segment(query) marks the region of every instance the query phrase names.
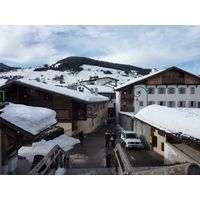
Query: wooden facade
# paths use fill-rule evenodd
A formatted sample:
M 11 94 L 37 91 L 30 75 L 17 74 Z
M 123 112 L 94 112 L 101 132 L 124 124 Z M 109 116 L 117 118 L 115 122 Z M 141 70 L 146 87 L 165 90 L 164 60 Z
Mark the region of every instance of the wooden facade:
M 101 125 L 102 121 L 107 115 L 107 100 L 103 100 L 99 102 L 90 102 L 65 94 L 59 93 L 55 91 L 45 89 L 45 83 L 40 87 L 17 81 L 14 81 L 10 83 L 1 87 L 0 86 L 0 90 L 5 91 L 6 97 L 6 101 L 17 104 L 20 104 L 37 107 L 43 107 L 48 108 L 53 110 L 57 113 L 56 117 L 59 126 L 63 127 L 66 135 L 71 136 L 78 132 L 78 128 L 84 129 L 84 132 L 87 133 L 93 131 L 93 129 Z M 91 116 L 87 114 L 88 106 L 92 108 L 96 106 L 100 108 L 99 112 L 93 113 Z
M 11 102 L 17 104 L 21 104 L 30 106 L 41 107 L 49 108 L 55 110 L 57 114 L 57 118 L 58 122 L 71 122 L 79 120 L 86 120 L 86 103 L 80 102 L 78 102 L 64 95 L 60 95 L 53 92 L 26 84 L 18 82 L 14 82 L 12 83 L 7 85 L 0 88 L 5 91 L 6 95 L 6 101 Z

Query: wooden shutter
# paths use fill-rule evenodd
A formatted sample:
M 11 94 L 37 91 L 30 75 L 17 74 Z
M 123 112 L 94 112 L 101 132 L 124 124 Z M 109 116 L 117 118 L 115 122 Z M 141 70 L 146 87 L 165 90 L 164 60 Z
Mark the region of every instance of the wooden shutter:
M 157 147 L 157 138 L 158 137 L 154 136 L 152 138 L 152 145 L 156 147 Z
M 164 151 L 164 142 L 162 142 L 161 145 L 161 151 Z

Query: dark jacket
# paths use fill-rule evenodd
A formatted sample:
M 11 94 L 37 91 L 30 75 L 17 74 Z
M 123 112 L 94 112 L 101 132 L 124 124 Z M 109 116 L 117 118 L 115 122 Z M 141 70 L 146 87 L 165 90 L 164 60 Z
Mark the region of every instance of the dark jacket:
M 84 139 L 84 133 L 81 131 L 79 134 L 79 139 Z
M 111 136 L 110 133 L 106 133 L 105 136 L 105 140 L 110 140 Z

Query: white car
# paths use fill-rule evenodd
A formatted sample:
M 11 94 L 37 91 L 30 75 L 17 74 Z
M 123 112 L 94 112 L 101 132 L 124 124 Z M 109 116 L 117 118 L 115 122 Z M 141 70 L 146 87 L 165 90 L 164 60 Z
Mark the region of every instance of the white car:
M 121 137 L 121 144 L 124 145 L 125 148 L 144 148 L 142 143 L 136 132 L 132 131 L 128 131 L 124 130 L 123 132 L 122 130 Z

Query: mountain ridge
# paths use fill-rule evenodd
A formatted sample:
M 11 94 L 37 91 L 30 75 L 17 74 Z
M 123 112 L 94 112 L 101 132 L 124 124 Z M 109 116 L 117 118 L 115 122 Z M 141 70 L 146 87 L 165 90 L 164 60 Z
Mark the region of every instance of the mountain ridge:
M 76 68 L 78 68 L 85 64 L 87 65 L 98 66 L 106 68 L 118 69 L 119 70 L 129 71 L 133 70 L 137 72 L 139 74 L 146 75 L 147 73 L 148 75 L 151 70 L 152 69 L 144 69 L 140 67 L 137 67 L 132 65 L 115 63 L 111 62 L 94 59 L 86 57 L 70 56 L 72 57 L 69 57 L 62 59 L 58 61 L 54 64 L 51 66 L 58 66 L 58 69 L 61 69 L 61 71 L 66 68 L 72 68 L 72 66 Z

